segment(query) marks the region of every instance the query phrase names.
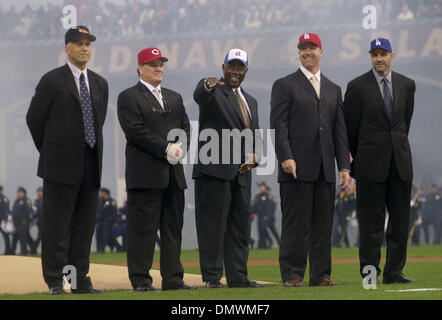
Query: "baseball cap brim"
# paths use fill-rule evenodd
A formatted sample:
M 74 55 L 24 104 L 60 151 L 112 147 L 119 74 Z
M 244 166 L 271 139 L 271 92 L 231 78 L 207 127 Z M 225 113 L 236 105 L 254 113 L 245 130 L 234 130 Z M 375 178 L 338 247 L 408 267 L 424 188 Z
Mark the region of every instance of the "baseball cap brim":
M 248 65 L 247 62 L 244 61 L 244 60 L 237 58 L 233 58 L 231 59 L 226 59 L 225 62 L 229 63 L 236 60 L 240 61 L 243 65 L 247 66 Z
M 300 43 L 298 43 L 297 48 L 300 49 L 301 47 L 302 46 L 306 43 L 310 43 L 318 47 L 319 47 L 318 44 L 315 43 L 311 41 L 306 40 Z

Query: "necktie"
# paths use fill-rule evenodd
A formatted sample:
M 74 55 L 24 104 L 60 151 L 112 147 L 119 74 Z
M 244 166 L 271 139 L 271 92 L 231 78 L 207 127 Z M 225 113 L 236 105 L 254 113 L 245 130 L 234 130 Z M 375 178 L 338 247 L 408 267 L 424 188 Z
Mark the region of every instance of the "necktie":
M 388 79 L 385 77 L 380 81 L 383 82 L 383 96 L 390 122 L 392 121 L 393 109 L 393 100 L 391 94 L 390 89 L 388 85 Z
M 247 108 L 242 98 L 241 97 L 238 89 L 235 89 L 235 92 L 238 104 L 240 108 L 244 123 L 244 124 L 246 128 L 250 128 L 251 126 L 251 124 L 249 114 L 247 110 Z
M 311 82 L 313 86 L 318 97 L 319 99 L 319 94 L 320 94 L 318 82 L 315 76 L 312 76 L 310 79 Z
M 92 148 L 93 148 L 96 142 L 94 123 L 94 118 L 90 96 L 88 89 L 85 82 L 85 77 L 83 72 L 80 77 L 80 82 L 79 80 L 80 88 L 80 103 L 82 108 L 84 127 L 85 142 Z
M 162 97 L 159 89 L 158 88 L 154 88 L 153 91 L 154 94 L 161 106 L 164 111 L 164 106 Z

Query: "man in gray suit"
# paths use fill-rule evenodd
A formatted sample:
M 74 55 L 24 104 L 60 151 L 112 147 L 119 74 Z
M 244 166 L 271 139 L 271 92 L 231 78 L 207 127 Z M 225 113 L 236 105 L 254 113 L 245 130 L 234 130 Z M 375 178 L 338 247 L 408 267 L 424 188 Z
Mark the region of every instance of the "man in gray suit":
M 307 33 L 300 36 L 298 46 L 301 66 L 296 72 L 277 80 L 273 85 L 271 99 L 271 128 L 275 130 L 275 145 L 277 157 L 280 164 L 278 178 L 280 189 L 282 216 L 281 244 L 279 257 L 282 279 L 286 287 L 298 287 L 302 286 L 308 255 L 310 264 L 310 286 L 332 286 L 336 283 L 330 280 L 331 268 L 331 238 L 336 180 L 335 163 L 336 158 L 339 171 L 339 188 L 344 189 L 350 181 L 349 170 L 350 166 L 345 123 L 342 107 L 342 96 L 340 87 L 329 80 L 320 71 L 320 62 L 323 52 L 320 39 L 317 34 Z

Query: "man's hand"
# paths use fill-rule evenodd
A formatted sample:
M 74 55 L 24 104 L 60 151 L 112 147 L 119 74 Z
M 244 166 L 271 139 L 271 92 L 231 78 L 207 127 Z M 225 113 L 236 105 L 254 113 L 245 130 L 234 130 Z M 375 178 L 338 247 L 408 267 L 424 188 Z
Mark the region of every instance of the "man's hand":
M 350 182 L 350 176 L 348 171 L 344 170 L 343 170 L 339 172 L 339 187 L 341 190 L 346 188 L 349 186 Z
M 293 179 L 297 179 L 296 170 L 296 162 L 292 159 L 287 159 L 281 163 L 281 166 L 284 172 L 288 174 L 290 174 L 295 178 Z
M 166 157 L 166 158 L 170 164 L 174 165 L 177 164 L 184 154 L 184 153 L 181 147 L 182 143 L 170 143 L 170 144 L 167 150 Z
M 255 153 L 247 153 L 246 156 L 247 157 L 246 161 L 242 164 L 241 164 L 239 168 L 239 172 L 242 174 L 245 174 L 251 171 L 255 165 L 256 164 L 257 156 Z
M 204 80 L 204 83 L 207 89 L 210 90 L 211 90 L 216 87 L 220 86 L 224 86 L 224 82 L 219 81 L 217 78 L 213 77 L 209 77 Z

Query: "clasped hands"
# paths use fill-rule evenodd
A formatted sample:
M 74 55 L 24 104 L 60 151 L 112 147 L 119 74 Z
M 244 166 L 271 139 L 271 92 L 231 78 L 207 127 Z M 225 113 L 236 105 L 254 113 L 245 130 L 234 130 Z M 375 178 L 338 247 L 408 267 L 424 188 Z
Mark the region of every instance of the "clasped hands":
M 168 147 L 165 155 L 168 162 L 173 165 L 177 164 L 183 157 L 184 156 L 184 152 L 182 148 L 181 147 L 182 143 L 181 142 L 179 143 L 169 143 L 169 145 Z

